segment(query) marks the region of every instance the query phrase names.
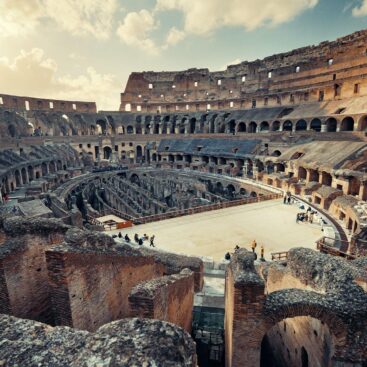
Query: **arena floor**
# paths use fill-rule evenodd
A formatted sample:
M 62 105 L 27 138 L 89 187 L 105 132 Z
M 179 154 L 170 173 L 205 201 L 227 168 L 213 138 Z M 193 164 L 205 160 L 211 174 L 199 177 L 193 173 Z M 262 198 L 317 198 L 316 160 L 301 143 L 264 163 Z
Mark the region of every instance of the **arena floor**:
M 137 232 L 140 238 L 145 233 L 149 236 L 154 234 L 156 247 L 168 251 L 190 255 L 196 255 L 212 257 L 216 261 L 223 259 L 226 252 L 232 252 L 236 245 L 250 249 L 250 244 L 252 240 L 256 239 L 258 245 L 257 252 L 261 251 L 259 246 L 264 245 L 266 259 L 270 259 L 270 253 L 275 252 L 286 251 L 293 247 L 302 247 L 315 248 L 315 241 L 322 236 L 321 226 L 317 224 L 302 223 L 296 224 L 296 213 L 301 210 L 295 205 L 284 205 L 282 200 L 274 200 L 251 204 L 186 216 L 135 226 L 121 231 L 124 236 L 127 232 L 131 240 Z M 120 231 L 107 231 L 112 235 Z M 145 241 L 144 245 L 149 247 L 149 242 Z

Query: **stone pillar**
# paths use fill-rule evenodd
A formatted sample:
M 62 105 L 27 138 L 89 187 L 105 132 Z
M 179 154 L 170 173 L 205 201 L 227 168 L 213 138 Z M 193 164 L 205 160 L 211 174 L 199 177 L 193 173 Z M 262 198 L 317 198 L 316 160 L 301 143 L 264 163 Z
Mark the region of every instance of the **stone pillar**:
M 261 327 L 263 319 L 263 306 L 265 299 L 264 291 L 265 287 L 264 282 L 255 269 L 254 264 L 254 257 L 253 253 L 241 248 L 235 252 L 229 265 L 226 270 L 225 291 L 225 339 L 226 367 L 260 367 L 261 343 L 263 336 L 263 328 Z
M 367 200 L 367 181 L 363 181 L 365 182 L 361 182 L 359 192 L 359 199 L 365 201 Z

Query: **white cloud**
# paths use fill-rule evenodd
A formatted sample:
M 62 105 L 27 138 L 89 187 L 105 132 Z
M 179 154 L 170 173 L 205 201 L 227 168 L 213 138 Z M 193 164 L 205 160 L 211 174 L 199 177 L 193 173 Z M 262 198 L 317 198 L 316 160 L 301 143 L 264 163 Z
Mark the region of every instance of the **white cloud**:
M 367 0 L 363 0 L 361 4 L 358 6 L 353 8 L 352 13 L 355 17 L 358 17 L 367 16 Z
M 39 0 L 0 0 L 0 37 L 21 36 L 33 31 L 37 26 L 43 14 L 43 11 Z
M 184 39 L 186 36 L 185 32 L 179 30 L 175 27 L 172 27 L 169 31 L 166 38 L 166 43 L 168 46 L 172 46 L 175 45 Z
M 153 40 L 149 36 L 150 33 L 158 28 L 159 24 L 155 19 L 152 13 L 145 9 L 143 9 L 138 12 L 131 12 L 126 15 L 123 21 L 119 26 L 117 30 L 117 34 L 122 41 L 127 45 L 137 47 L 146 51 L 150 53 L 154 54 L 158 53 L 158 48 Z
M 22 51 L 15 59 L 11 61 L 5 58 L 0 59 L 0 83 L 3 93 L 44 98 L 50 98 L 70 100 L 75 100 L 96 101 L 99 109 L 113 110 L 117 110 L 119 106 L 120 83 L 115 76 L 108 74 L 100 74 L 92 67 L 87 68 L 86 73 L 77 77 L 69 75 L 58 76 L 57 71 L 58 67 L 56 61 L 46 57 L 43 50 L 35 48 L 28 52 Z
M 99 39 L 107 39 L 112 29 L 114 16 L 117 9 L 117 4 L 116 0 L 64 0 L 60 1 L 50 0 L 43 0 L 46 15 L 58 24 L 60 28 L 75 35 L 92 35 Z
M 156 11 L 177 10 L 183 12 L 185 25 L 184 26 L 185 32 L 200 35 L 207 35 L 219 28 L 227 26 L 238 26 L 243 27 L 247 30 L 252 30 L 264 26 L 274 26 L 291 20 L 305 10 L 310 9 L 317 5 L 318 0 L 257 0 L 256 2 L 252 0 L 212 0 L 208 1 L 188 0 L 157 0 Z
M 42 21 L 46 20 L 54 22 L 60 29 L 79 36 L 90 35 L 98 39 L 106 39 L 110 34 L 113 27 L 113 22 L 115 14 L 118 8 L 117 4 L 117 0 L 64 0 L 60 1 L 54 0 L 0 0 L 0 37 L 17 36 L 26 34 L 32 32 Z

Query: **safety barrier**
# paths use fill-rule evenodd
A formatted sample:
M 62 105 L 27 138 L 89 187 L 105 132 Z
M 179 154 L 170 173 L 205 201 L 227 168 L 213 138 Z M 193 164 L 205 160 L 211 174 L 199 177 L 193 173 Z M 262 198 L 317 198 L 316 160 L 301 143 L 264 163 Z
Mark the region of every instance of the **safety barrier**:
M 271 194 L 257 197 L 247 198 L 237 200 L 222 202 L 186 209 L 178 210 L 166 213 L 158 214 L 134 219 L 134 225 L 142 224 L 169 219 L 182 216 L 200 213 L 204 212 L 232 207 L 247 204 L 277 199 L 281 198 L 283 196 L 280 194 Z
M 349 260 L 353 260 L 356 259 L 356 255 L 352 255 L 340 250 L 332 245 L 335 241 L 335 239 L 327 237 L 323 237 L 316 242 L 317 250 L 318 250 L 322 253 L 323 253 L 335 256 L 343 257 Z M 347 246 L 342 246 L 345 247 L 349 247 Z M 329 242 L 330 244 L 326 243 Z M 340 242 L 340 240 L 337 241 Z

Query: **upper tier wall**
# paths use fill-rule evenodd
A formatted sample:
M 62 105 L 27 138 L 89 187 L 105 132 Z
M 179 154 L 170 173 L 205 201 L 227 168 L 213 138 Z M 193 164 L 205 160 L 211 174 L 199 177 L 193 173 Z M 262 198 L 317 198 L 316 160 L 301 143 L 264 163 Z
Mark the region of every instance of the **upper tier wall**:
M 67 101 L 63 100 L 45 99 L 29 97 L 25 97 L 17 96 L 12 95 L 0 94 L 0 107 L 9 109 L 14 110 L 35 110 L 44 111 L 67 112 L 73 112 L 96 113 L 97 109 L 95 102 Z
M 249 108 L 262 105 L 270 106 L 295 104 L 354 97 L 367 94 L 367 84 L 365 80 L 367 73 L 367 61 L 366 52 L 367 30 L 363 30 L 331 42 L 324 42 L 316 46 L 306 47 L 251 62 L 245 61 L 239 64 L 229 66 L 223 71 L 211 72 L 207 69 L 190 69 L 179 72 L 135 72 L 130 75 L 125 91 L 121 96 L 120 110 L 126 110 L 147 112 L 198 111 L 210 109 L 239 108 Z

